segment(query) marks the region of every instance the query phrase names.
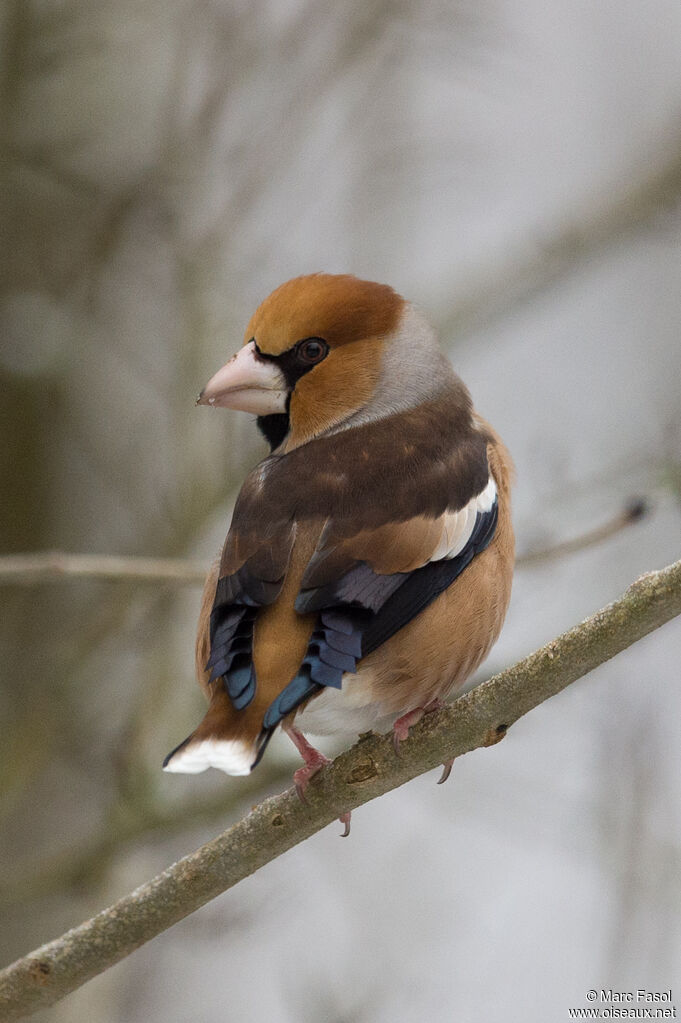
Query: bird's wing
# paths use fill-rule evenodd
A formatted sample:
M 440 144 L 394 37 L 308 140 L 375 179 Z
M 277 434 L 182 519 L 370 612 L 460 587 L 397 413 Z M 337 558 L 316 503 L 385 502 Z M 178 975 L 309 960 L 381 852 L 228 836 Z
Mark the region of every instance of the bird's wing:
M 418 516 L 403 522 L 392 522 L 345 537 L 342 524 L 328 521 L 316 551 L 308 565 L 295 606 L 300 613 L 316 612 L 319 617 L 299 672 L 270 705 L 264 717 L 264 727 L 269 730 L 306 699 L 324 687 L 341 688 L 343 673 L 355 671 L 359 660 L 383 644 L 453 583 L 475 556 L 490 543 L 497 525 L 498 501 L 494 477 L 490 474 L 484 488 L 459 509 L 449 509 L 436 518 Z

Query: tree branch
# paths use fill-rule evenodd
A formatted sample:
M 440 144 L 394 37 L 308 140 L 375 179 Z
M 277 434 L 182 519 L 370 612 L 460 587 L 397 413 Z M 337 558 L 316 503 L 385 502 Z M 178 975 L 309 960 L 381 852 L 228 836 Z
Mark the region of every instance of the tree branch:
M 681 612 L 681 560 L 663 570 L 646 574 L 629 587 L 623 596 L 528 657 L 458 699 L 453 705 L 423 718 L 396 756 L 390 737 L 368 734 L 315 777 L 307 791 L 307 803 L 301 803 L 292 788 L 262 803 L 237 824 L 88 921 L 24 957 L 0 973 L 0 1016 L 8 1023 L 51 1004 L 117 962 L 155 936 L 348 811 L 395 788 L 447 760 L 498 741 L 519 717 Z

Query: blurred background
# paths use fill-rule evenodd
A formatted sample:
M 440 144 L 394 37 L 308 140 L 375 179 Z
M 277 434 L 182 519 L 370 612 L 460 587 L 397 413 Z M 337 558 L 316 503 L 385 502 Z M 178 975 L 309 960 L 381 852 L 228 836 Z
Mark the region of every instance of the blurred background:
M 307 271 L 350 272 L 390 284 L 427 311 L 480 409 L 502 434 L 516 460 L 515 518 L 520 555 L 534 553 L 611 521 L 633 496 L 646 499 L 649 514 L 595 547 L 520 563 L 507 625 L 480 678 L 515 660 L 618 595 L 634 577 L 678 558 L 681 536 L 681 11 L 677 0 L 628 4 L 574 0 L 382 2 L 378 0 L 204 0 L 9 0 L 0 11 L 2 175 L 0 476 L 3 554 L 54 549 L 83 553 L 186 557 L 207 564 L 220 548 L 240 481 L 265 450 L 249 415 L 193 407 L 196 393 L 239 344 L 253 308 L 281 281 Z M 543 1022 L 566 1019 L 590 988 L 673 989 L 681 1002 L 681 776 L 679 682 L 681 624 L 677 620 L 521 720 L 502 743 L 457 761 L 450 782 L 438 789 L 435 772 L 354 813 L 352 838 L 340 843 L 335 825 L 298 847 L 36 1019 L 98 1023 L 267 1020 L 273 1023 Z M 197 722 L 204 706 L 193 680 L 193 636 L 201 587 L 73 579 L 36 585 L 0 584 L 3 684 L 1 696 L 0 953 L 5 963 L 83 920 L 227 826 L 264 795 L 287 786 L 298 757 L 286 739 L 275 741 L 258 771 L 248 779 L 162 775 L 160 760 Z

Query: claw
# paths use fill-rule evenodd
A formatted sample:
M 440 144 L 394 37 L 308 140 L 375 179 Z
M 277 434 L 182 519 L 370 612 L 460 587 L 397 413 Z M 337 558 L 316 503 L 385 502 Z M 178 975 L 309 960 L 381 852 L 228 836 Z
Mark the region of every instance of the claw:
M 396 720 L 393 725 L 393 745 L 397 756 L 400 756 L 400 743 L 408 739 L 411 726 L 417 723 L 422 717 L 425 712 L 424 708 L 416 708 Z
M 441 776 L 436 784 L 442 784 L 446 782 L 450 776 L 454 760 L 454 759 L 442 763 L 443 770 Z
M 299 731 L 292 726 L 284 726 L 284 730 L 289 736 L 305 761 L 304 765 L 295 771 L 293 778 L 296 793 L 302 803 L 307 804 L 306 793 L 307 786 L 312 777 L 331 761 L 312 746 Z M 341 837 L 347 837 L 350 833 L 350 826 L 351 810 L 339 817 L 340 822 L 345 826 Z
M 305 794 L 309 781 L 326 765 L 331 762 L 324 755 L 315 750 L 314 755 L 308 757 L 304 766 L 295 771 L 293 778 L 296 791 L 298 796 L 303 803 L 308 803 Z

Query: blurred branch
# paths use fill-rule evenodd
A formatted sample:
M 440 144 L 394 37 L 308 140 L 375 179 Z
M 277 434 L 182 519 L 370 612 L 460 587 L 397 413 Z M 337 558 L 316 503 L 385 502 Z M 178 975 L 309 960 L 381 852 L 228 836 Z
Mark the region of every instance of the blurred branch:
M 105 580 L 145 582 L 169 582 L 194 585 L 204 584 L 209 565 L 202 562 L 179 559 L 166 559 L 102 555 L 74 554 L 54 551 L 0 557 L 0 583 L 30 584 L 57 581 L 69 576 L 85 577 Z
M 207 563 L 191 560 L 75 554 L 60 552 L 43 552 L 0 557 L 0 584 L 36 584 L 63 580 L 66 576 L 115 581 L 153 582 L 168 582 L 179 585 L 203 585 L 209 567 Z M 648 511 L 648 505 L 643 499 L 634 499 L 610 521 L 573 539 L 520 555 L 516 563 L 518 567 L 569 555 L 604 541 L 642 518 Z
M 649 504 L 644 499 L 635 499 L 628 503 L 620 513 L 609 521 L 570 540 L 562 541 L 550 546 L 528 551 L 518 556 L 515 565 L 524 567 L 558 559 L 600 544 L 643 518 L 649 511 Z
M 681 199 L 681 138 L 664 153 L 655 157 L 648 153 L 641 175 L 630 171 L 623 186 L 607 188 L 594 202 L 581 197 L 572 216 L 566 217 L 549 232 L 527 231 L 519 245 L 511 245 L 504 256 L 492 258 L 459 300 L 454 302 L 449 314 L 441 318 L 439 326 L 443 337 L 450 339 L 472 332 L 508 314 L 519 305 L 620 240 L 676 210 Z
M 24 865 L 21 872 L 7 873 L 0 879 L 0 908 L 4 909 L 51 895 L 100 877 L 125 846 L 151 835 L 166 836 L 219 819 L 224 823 L 225 816 L 236 811 L 251 799 L 259 799 L 268 788 L 282 784 L 291 777 L 289 767 L 274 763 L 262 766 L 266 769 L 243 780 L 238 786 L 228 784 L 216 793 L 168 808 L 160 808 L 154 799 L 138 798 L 123 799 L 112 807 L 98 835 L 90 841 L 64 851 L 29 869 Z
M 320 830 L 341 814 L 386 793 L 447 760 L 498 741 L 519 717 L 668 621 L 681 613 L 681 561 L 640 578 L 615 602 L 439 712 L 427 715 L 413 730 L 397 757 L 391 737 L 369 734 L 320 772 L 307 790 L 307 802 L 303 805 L 292 788 L 263 802 L 237 824 L 87 922 L 14 963 L 0 974 L 0 1006 L 5 1021 L 16 1020 L 60 999 L 275 858 Z

